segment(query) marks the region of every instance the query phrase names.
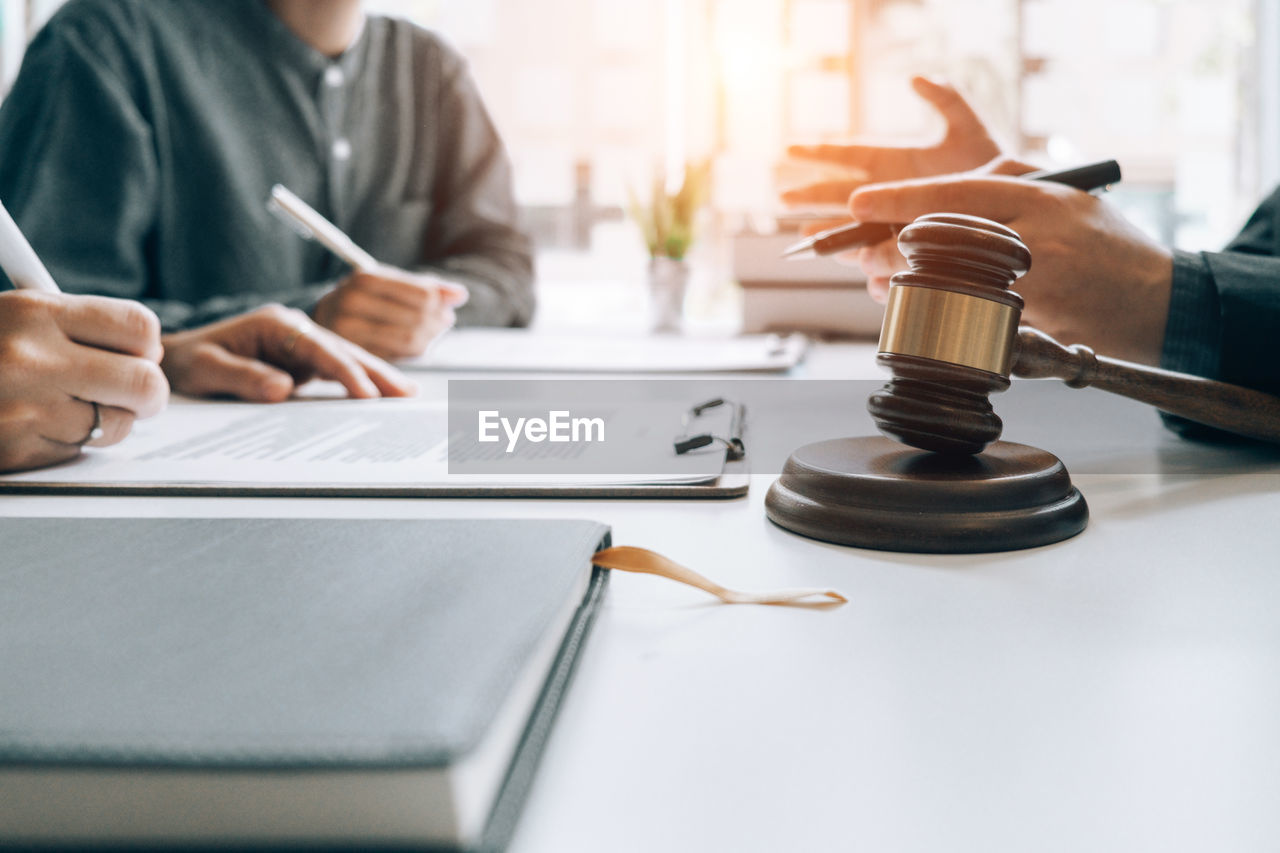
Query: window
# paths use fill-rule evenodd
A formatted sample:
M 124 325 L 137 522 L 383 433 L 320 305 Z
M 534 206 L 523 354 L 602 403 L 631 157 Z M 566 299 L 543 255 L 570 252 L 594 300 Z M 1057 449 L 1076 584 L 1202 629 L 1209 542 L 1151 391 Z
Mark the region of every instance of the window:
M 467 56 L 515 161 L 518 197 L 541 246 L 586 250 L 600 223 L 619 225 L 628 184 L 645 185 L 654 171 L 689 157 L 714 156 L 716 164 L 715 228 L 725 233 L 773 213 L 778 185 L 803 179 L 805 173 L 779 160 L 787 142 L 868 136 L 906 142 L 936 131 L 936 121 L 907 89 L 913 73 L 940 74 L 960 84 L 1014 151 L 1048 166 L 1115 156 L 1127 176 L 1112 198 L 1152 235 L 1186 248 L 1217 248 L 1236 230 L 1244 215 L 1279 176 L 1277 149 L 1280 16 L 1273 0 L 728 0 L 466 0 L 369 0 L 369 9 L 406 17 L 439 31 Z M 25 42 L 62 0 L 0 0 L 0 73 L 11 83 Z

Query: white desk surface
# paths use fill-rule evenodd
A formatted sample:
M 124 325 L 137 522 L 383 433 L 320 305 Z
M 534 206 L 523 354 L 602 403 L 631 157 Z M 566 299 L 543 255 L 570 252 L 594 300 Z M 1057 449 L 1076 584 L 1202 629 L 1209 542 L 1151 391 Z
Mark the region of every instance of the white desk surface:
M 5 515 L 438 517 L 590 517 L 612 523 L 617 543 L 652 547 L 731 586 L 834 586 L 850 596 L 850 605 L 826 612 L 716 605 L 699 592 L 648 576 L 616 574 L 557 725 L 512 847 L 514 853 L 581 851 L 1179 851 L 1280 849 L 1280 456 L 1223 455 L 1164 434 L 1151 414 L 1142 440 L 1151 458 L 1173 460 L 1167 471 L 1126 472 L 1123 458 L 1109 468 L 1103 447 L 1073 477 L 1092 508 L 1088 530 L 1065 543 L 1022 552 L 965 556 L 891 554 L 830 546 L 791 535 L 766 521 L 762 503 L 772 476 L 755 476 L 749 498 L 726 502 L 386 500 L 0 497 Z M 866 347 L 820 347 L 805 372 L 809 376 L 873 375 Z M 1064 390 L 1055 425 L 1087 418 L 1102 394 Z

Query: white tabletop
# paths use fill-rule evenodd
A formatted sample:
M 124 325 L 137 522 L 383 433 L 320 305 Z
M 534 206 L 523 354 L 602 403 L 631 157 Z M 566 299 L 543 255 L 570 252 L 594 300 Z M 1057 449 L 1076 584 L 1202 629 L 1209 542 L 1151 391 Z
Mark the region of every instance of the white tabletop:
M 777 850 L 996 851 L 1275 850 L 1280 838 L 1280 455 L 1193 445 L 1162 431 L 1154 414 L 1097 392 L 1061 390 L 1060 405 L 1035 417 L 1006 417 L 1022 440 L 1061 454 L 1092 511 L 1083 534 L 1050 547 L 995 555 L 939 556 L 883 553 L 825 545 L 788 534 L 765 519 L 762 502 L 772 476 L 756 476 L 746 500 L 693 502 L 0 497 L 4 515 L 437 517 L 589 517 L 612 524 L 616 543 L 650 546 L 726 584 L 746 588 L 833 586 L 850 596 L 848 606 L 825 612 L 717 605 L 697 592 L 653 577 L 616 574 L 546 754 L 511 850 L 515 852 Z M 819 349 L 805 376 L 873 376 L 865 347 Z M 1136 412 L 1114 441 L 1073 446 L 1070 439 L 1121 412 Z

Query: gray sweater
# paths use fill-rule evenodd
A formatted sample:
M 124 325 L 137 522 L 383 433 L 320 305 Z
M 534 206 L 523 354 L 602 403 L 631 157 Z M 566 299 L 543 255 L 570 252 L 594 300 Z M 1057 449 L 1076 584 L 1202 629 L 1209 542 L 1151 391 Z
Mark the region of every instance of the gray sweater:
M 472 300 L 458 314 L 463 324 L 523 325 L 533 314 L 532 267 L 528 239 L 517 229 L 509 162 L 462 59 L 433 35 L 404 21 L 371 16 L 355 44 L 338 59 L 328 59 L 301 41 L 258 0 L 71 0 L 32 42 L 13 89 L 0 110 L 0 196 L 64 290 L 137 298 L 157 311 L 166 329 L 188 328 L 274 300 L 305 309 L 349 270 L 317 243 L 302 240 L 266 210 L 269 189 L 277 182 L 289 187 L 383 262 L 409 269 L 433 271 L 469 286 Z

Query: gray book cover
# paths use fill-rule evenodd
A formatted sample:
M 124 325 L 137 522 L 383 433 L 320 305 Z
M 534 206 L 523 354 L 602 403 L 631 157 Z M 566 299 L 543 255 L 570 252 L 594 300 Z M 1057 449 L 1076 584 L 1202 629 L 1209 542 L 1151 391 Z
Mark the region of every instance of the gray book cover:
M 607 528 L 595 522 L 538 520 L 70 519 L 0 519 L 0 842 L 406 844 L 472 848 L 501 846 L 510 829 L 603 588 L 604 573 L 590 566 L 590 556 L 607 538 Z

